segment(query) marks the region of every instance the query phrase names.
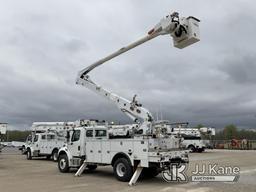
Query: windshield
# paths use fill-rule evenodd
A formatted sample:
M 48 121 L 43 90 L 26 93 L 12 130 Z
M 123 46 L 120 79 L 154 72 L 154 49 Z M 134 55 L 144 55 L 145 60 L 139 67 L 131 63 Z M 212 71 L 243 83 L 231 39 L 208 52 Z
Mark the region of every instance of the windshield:
M 80 138 L 80 130 L 74 130 L 71 140 L 73 142 L 78 141 Z

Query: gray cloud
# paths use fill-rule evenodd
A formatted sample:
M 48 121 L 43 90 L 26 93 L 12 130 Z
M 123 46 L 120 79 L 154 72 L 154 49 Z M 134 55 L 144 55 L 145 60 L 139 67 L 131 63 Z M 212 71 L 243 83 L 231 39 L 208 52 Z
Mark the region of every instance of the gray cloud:
M 36 1 L 28 0 L 22 1 L 13 0 L 2 2 L 0 8 L 0 68 L 1 72 L 0 85 L 0 121 L 8 122 L 13 128 L 28 128 L 33 121 L 58 121 L 73 120 L 81 118 L 97 118 L 125 122 L 130 121 L 115 106 L 86 89 L 75 85 L 75 79 L 78 71 L 100 58 L 142 36 L 166 14 L 175 9 L 185 16 L 193 15 L 201 19 L 201 42 L 183 50 L 179 50 L 172 47 L 172 41 L 170 37 L 164 36 L 143 45 L 117 58 L 91 73 L 91 77 L 100 84 L 118 94 L 131 99 L 134 94 L 138 94 L 139 100 L 154 114 L 158 111 L 162 111 L 164 118 L 174 121 L 189 121 L 193 124 L 203 123 L 211 126 L 222 127 L 229 123 L 234 123 L 241 127 L 255 127 L 256 103 L 255 74 L 256 70 L 254 42 L 255 38 L 256 4 L 252 1 L 225 1 L 218 3 L 208 0 L 193 2 L 183 0 L 175 1 L 105 1 L 83 1 L 53 0 Z

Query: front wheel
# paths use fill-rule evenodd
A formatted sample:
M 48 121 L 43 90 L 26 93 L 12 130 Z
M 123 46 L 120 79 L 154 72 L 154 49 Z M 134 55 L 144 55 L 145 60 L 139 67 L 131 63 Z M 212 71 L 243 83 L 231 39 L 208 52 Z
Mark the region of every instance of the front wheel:
M 191 146 L 188 146 L 189 152 L 195 152 L 196 150 L 196 149 L 193 145 L 189 145 Z
M 22 146 L 21 149 L 21 153 L 22 155 L 26 153 L 26 151 L 25 146 Z
M 130 180 L 133 174 L 133 170 L 131 165 L 129 161 L 125 158 L 119 158 L 121 159 L 117 159 L 114 164 L 113 168 L 114 170 L 114 174 L 117 179 L 118 180 L 124 182 L 126 182 Z
M 66 154 L 61 154 L 58 159 L 58 167 L 60 172 L 65 173 L 69 171 L 69 167 L 68 158 Z
M 27 160 L 31 160 L 32 158 L 32 154 L 30 149 L 27 149 Z

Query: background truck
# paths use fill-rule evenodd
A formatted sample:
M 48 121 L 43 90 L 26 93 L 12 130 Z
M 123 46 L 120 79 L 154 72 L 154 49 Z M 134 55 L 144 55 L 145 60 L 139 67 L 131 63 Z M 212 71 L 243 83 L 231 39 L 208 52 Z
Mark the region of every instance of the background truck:
M 36 122 L 32 124 L 31 130 L 32 130 L 30 135 L 29 135 L 25 144 L 23 147 L 24 148 L 23 152 L 27 155 L 27 159 L 30 160 L 34 157 L 47 157 L 48 159 L 52 159 L 57 162 L 58 155 L 58 151 L 66 142 L 66 138 L 67 130 L 68 130 L 74 127 L 74 123 L 72 122 Z
M 215 128 L 207 127 L 197 128 L 193 128 L 189 127 L 189 123 L 185 122 L 186 123 L 171 123 L 168 121 L 158 121 L 157 124 L 159 126 L 168 134 L 173 135 L 177 135 L 178 137 L 182 137 L 182 143 L 183 147 L 190 150 L 190 152 L 202 152 L 207 148 L 213 148 L 211 141 L 212 136 L 216 135 L 215 134 Z

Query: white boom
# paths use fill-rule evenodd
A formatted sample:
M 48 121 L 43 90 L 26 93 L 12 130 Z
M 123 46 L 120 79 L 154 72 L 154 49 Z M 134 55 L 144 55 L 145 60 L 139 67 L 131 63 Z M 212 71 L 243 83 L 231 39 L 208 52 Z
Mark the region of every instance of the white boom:
M 178 48 L 183 48 L 188 46 L 200 40 L 199 35 L 199 20 L 193 17 L 183 18 L 185 17 L 179 18 L 179 13 L 175 12 L 163 18 L 154 28 L 150 30 L 146 36 L 130 44 L 103 58 L 92 64 L 86 68 L 80 71 L 77 78 L 76 83 L 86 87 L 89 89 L 113 102 L 117 105 L 119 109 L 135 121 L 140 120 L 141 124 L 140 125 L 139 130 L 142 130 L 144 135 L 153 134 L 153 117 L 151 113 L 147 109 L 142 107 L 136 99 L 136 95 L 134 96 L 132 102 L 111 92 L 103 88 L 92 81 L 89 76 L 88 73 L 95 68 L 127 51 L 136 47 L 158 36 L 163 35 L 169 34 L 173 37 L 174 46 Z

